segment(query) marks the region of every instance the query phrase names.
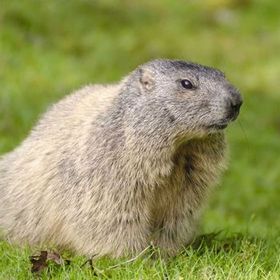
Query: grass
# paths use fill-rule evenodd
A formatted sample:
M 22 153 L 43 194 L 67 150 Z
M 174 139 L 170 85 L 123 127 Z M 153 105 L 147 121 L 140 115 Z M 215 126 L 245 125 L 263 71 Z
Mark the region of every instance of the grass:
M 152 252 L 147 253 L 144 257 L 138 259 L 132 263 L 127 264 L 121 260 L 110 260 L 105 258 L 97 260 L 94 264 L 94 271 L 89 266 L 85 265 L 85 259 L 81 257 L 74 257 L 70 265 L 60 266 L 50 265 L 48 269 L 39 274 L 42 279 L 95 279 L 99 278 L 108 279 L 279 279 L 279 271 L 274 262 L 267 259 L 270 253 L 270 249 L 264 240 L 250 239 L 250 238 L 235 234 L 229 238 L 217 239 L 214 237 L 207 237 L 202 240 L 194 247 L 188 248 L 175 258 L 165 262 L 162 258 L 152 259 Z M 3 251 L 3 264 L 5 268 L 1 279 L 30 279 L 35 278 L 27 268 L 29 268 L 28 256 L 32 252 L 29 250 L 22 251 L 3 242 L 1 254 Z
M 59 267 L 52 265 L 40 275 L 44 279 L 87 279 L 96 277 L 115 279 L 279 279 L 280 271 L 280 221 L 279 217 L 280 207 L 280 155 L 280 118 L 279 73 L 280 65 L 279 54 L 280 36 L 279 1 L 252 0 L 240 1 L 235 0 L 161 1 L 115 1 L 111 0 L 97 1 L 52 0 L 46 1 L 14 1 L 2 0 L 0 15 L 0 153 L 4 153 L 14 148 L 24 139 L 39 116 L 49 105 L 74 89 L 91 82 L 108 82 L 117 80 L 139 64 L 156 57 L 180 58 L 215 66 L 225 71 L 229 79 L 240 88 L 245 100 L 239 120 L 227 130 L 231 151 L 230 167 L 213 195 L 203 217 L 201 233 L 208 234 L 198 245 L 188 248 L 177 257 L 168 261 L 150 259 L 150 253 L 132 263 L 108 269 L 112 265 L 121 263 L 125 260 L 100 259 L 93 264 L 100 271 L 95 275 L 88 266 L 81 267 L 86 258 L 74 256 L 70 265 Z M 29 260 L 35 249 L 15 247 L 1 240 L 0 245 L 0 279 L 32 279 Z M 210 234 L 222 230 L 218 236 Z

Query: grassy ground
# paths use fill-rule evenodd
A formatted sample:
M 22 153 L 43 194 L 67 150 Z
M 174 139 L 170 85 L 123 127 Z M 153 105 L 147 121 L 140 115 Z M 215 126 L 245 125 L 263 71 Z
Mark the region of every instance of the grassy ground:
M 280 96 L 279 91 L 280 5 L 278 0 L 250 0 L 162 1 L 115 1 L 111 0 L 97 1 L 53 1 L 15 1 L 1 0 L 0 8 L 0 154 L 8 151 L 18 145 L 47 106 L 72 90 L 90 82 L 106 82 L 117 80 L 137 65 L 149 59 L 158 57 L 181 58 L 215 66 L 225 71 L 230 80 L 241 89 L 245 100 L 239 121 L 228 128 L 228 138 L 231 148 L 231 158 L 230 167 L 213 196 L 203 218 L 201 232 L 209 235 L 203 240 L 168 262 L 151 260 L 150 253 L 135 262 L 110 268 L 124 260 L 100 259 L 95 264 L 97 276 L 86 266 L 81 267 L 85 259 L 81 257 L 74 257 L 70 265 L 60 267 L 52 266 L 41 275 L 44 279 L 86 279 L 100 277 L 114 279 L 279 279 L 280 271 L 280 218 L 280 142 Z M 21 249 L 0 241 L 0 279 L 29 279 L 33 277 L 30 272 L 29 255 L 34 254 L 34 249 Z M 210 235 L 221 230 L 219 235 Z

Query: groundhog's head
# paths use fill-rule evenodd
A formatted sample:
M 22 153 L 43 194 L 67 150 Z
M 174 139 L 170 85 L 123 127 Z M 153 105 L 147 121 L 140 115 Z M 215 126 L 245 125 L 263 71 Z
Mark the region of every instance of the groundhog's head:
M 134 100 L 132 104 L 134 117 L 139 124 L 139 120 L 136 116 L 142 111 L 141 115 L 143 124 L 148 125 L 148 121 L 154 122 L 154 126 L 160 127 L 160 122 L 163 126 L 168 120 L 170 125 L 177 129 L 179 133 L 189 133 L 202 135 L 219 131 L 225 128 L 229 123 L 237 118 L 242 101 L 240 94 L 236 88 L 226 80 L 225 75 L 217 69 L 183 61 L 169 60 L 154 60 L 139 67 L 133 74 L 133 81 L 137 81 L 138 94 L 133 96 Z M 156 120 L 160 120 L 159 124 Z

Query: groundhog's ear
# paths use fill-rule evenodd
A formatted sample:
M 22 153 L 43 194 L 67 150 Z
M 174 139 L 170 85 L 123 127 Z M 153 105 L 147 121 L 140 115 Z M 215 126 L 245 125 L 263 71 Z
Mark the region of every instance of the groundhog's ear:
M 149 91 L 153 89 L 155 84 L 155 81 L 152 73 L 149 71 L 145 69 L 140 69 L 140 82 L 143 88 L 144 89 Z

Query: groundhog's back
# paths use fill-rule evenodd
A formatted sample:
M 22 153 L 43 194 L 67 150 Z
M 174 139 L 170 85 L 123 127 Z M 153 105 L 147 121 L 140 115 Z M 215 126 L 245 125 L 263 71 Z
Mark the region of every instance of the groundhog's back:
M 29 224 L 37 223 L 33 218 L 47 216 L 52 224 L 55 224 L 54 220 L 58 209 L 54 203 L 49 203 L 46 201 L 52 201 L 53 190 L 46 188 L 46 185 L 51 186 L 59 186 L 61 182 L 53 182 L 56 180 L 57 168 L 60 164 L 61 160 L 65 153 L 69 153 L 68 156 L 78 156 L 86 146 L 85 144 L 88 139 L 91 126 L 95 119 L 108 109 L 112 104 L 119 92 L 119 85 L 113 85 L 107 86 L 99 85 L 90 85 L 66 97 L 48 110 L 21 145 L 11 152 L 5 155 L 0 158 L 0 228 L 4 229 L 18 241 L 27 239 L 31 242 L 37 243 L 50 238 L 51 233 L 47 230 L 49 237 L 44 236 L 44 230 L 40 229 L 41 232 L 32 236 L 41 236 L 39 240 L 30 240 L 27 230 Z M 43 199 L 49 206 L 48 212 L 40 213 L 40 211 L 47 211 L 39 206 L 44 205 Z M 58 226 L 60 221 L 55 222 Z M 45 184 L 47 180 L 50 184 Z M 48 223 L 46 219 L 46 227 Z

